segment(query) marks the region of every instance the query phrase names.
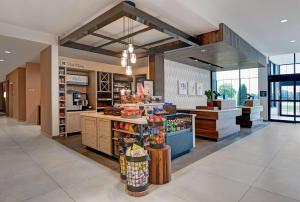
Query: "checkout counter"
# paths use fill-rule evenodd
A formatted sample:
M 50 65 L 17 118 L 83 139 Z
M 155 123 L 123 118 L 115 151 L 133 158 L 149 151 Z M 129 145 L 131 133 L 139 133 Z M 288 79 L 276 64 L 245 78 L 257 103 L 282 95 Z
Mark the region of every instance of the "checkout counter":
M 231 135 L 240 131 L 240 126 L 236 122 L 236 117 L 242 115 L 242 109 L 236 107 L 235 101 L 231 100 L 214 100 L 214 109 L 210 109 L 209 108 L 201 106 L 195 108 L 197 109 L 190 112 L 196 115 L 195 122 L 195 132 L 197 137 L 199 137 L 212 140 L 217 141 L 221 140 Z

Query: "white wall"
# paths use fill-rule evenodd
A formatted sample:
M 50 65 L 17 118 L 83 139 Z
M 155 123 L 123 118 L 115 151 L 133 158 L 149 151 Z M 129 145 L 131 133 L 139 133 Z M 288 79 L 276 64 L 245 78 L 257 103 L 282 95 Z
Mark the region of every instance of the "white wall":
M 266 67 L 262 68 L 259 68 L 258 71 L 258 90 L 261 91 L 267 91 L 268 93 L 268 68 Z M 263 108 L 262 116 L 264 120 L 268 120 L 268 97 L 260 97 L 260 101 Z
M 176 105 L 178 109 L 195 109 L 196 106 L 202 105 L 206 105 L 206 97 L 203 93 L 203 96 L 178 95 L 178 80 L 198 82 L 202 82 L 203 84 L 204 91 L 210 89 L 210 71 L 179 63 L 167 60 L 164 60 L 164 72 L 165 86 L 164 90 L 165 96 L 165 102 L 171 102 Z

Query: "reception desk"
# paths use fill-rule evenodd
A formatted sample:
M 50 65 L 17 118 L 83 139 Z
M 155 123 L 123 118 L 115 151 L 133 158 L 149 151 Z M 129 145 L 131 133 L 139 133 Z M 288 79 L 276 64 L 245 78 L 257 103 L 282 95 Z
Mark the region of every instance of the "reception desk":
M 237 116 L 241 116 L 242 112 L 243 111 L 239 108 L 232 108 L 234 109 L 216 110 L 212 110 L 200 109 L 192 110 L 191 113 L 196 114 L 195 123 L 195 128 L 196 136 L 199 137 L 217 141 L 221 140 L 235 133 L 240 131 L 240 126 L 236 124 L 236 118 Z
M 263 106 L 260 106 L 260 101 L 258 100 L 246 100 L 245 102 L 245 106 L 242 107 L 242 115 L 237 117 L 237 125 L 238 123 L 241 127 L 245 127 L 250 128 L 254 126 L 258 125 L 262 123 L 261 113 L 263 110 Z

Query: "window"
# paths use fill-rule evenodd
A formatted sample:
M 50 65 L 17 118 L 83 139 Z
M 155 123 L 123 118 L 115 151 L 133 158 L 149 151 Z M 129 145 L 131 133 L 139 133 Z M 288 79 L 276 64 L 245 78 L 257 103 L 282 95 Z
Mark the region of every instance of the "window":
M 216 72 L 216 76 L 217 90 L 223 97 L 223 98 L 227 99 L 238 100 L 239 82 L 239 70 L 234 70 L 232 71 L 228 71 Z
M 258 96 L 258 68 L 253 68 L 249 69 L 236 70 L 228 71 L 224 71 L 216 72 L 216 83 L 217 91 L 226 99 L 232 99 L 236 101 L 237 105 L 243 105 L 245 100 L 248 98 L 247 94 L 249 94 L 255 97 L 256 99 Z

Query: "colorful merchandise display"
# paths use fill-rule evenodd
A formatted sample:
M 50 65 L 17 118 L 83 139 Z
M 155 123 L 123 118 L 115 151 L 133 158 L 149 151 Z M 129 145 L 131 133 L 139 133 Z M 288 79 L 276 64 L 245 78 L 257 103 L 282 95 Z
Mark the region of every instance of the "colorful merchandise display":
M 138 145 L 134 144 L 132 146 L 127 148 L 126 153 L 127 177 L 126 175 L 127 185 L 127 190 L 131 192 L 143 192 L 147 190 L 149 183 L 148 184 L 149 172 L 149 164 L 148 166 L 149 157 L 147 151 L 142 147 Z
M 156 115 L 148 117 L 148 125 L 149 135 L 148 139 L 151 148 L 163 148 L 165 145 L 165 129 L 166 119 L 160 116 L 154 116 Z

